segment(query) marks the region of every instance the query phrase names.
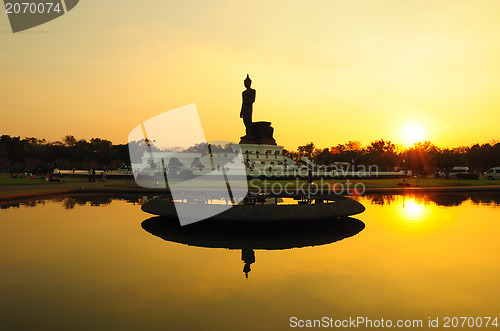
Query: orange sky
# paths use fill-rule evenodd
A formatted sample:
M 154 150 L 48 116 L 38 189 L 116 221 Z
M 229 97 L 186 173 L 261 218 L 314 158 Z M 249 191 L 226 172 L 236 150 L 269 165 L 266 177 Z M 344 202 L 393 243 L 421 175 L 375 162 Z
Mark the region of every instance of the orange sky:
M 208 140 L 238 140 L 245 130 L 239 115 L 244 78 L 249 72 L 257 93 L 253 119 L 272 121 L 277 142 L 291 150 L 312 140 L 317 146 L 328 147 L 351 140 L 359 140 L 364 144 L 381 137 L 402 144 L 409 144 L 408 127 L 421 128 L 414 134 L 443 147 L 483 143 L 498 138 L 500 59 L 500 2 L 379 0 L 375 1 L 258 1 L 248 2 L 226 1 L 171 1 L 85 0 L 67 14 L 58 19 L 28 31 L 12 34 L 6 14 L 0 14 L 0 90 L 2 119 L 0 123 L 0 134 L 27 136 L 57 140 L 68 134 L 81 138 L 101 137 L 125 144 L 130 131 L 141 122 L 165 111 L 195 102 Z

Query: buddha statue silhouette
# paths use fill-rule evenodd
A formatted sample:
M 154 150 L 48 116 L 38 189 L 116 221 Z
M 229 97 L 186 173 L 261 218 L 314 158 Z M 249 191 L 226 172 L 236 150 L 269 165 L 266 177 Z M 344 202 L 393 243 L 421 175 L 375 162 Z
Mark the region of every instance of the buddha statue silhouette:
M 255 102 L 256 90 L 251 88 L 252 81 L 247 73 L 247 76 L 244 81 L 244 84 L 246 88 L 242 93 L 242 104 L 240 114 L 240 116 L 243 120 L 246 129 L 245 136 L 241 137 L 240 144 L 258 144 L 277 145 L 273 135 L 274 130 L 271 126 L 271 122 L 261 121 L 253 122 L 253 103 Z
M 255 100 L 256 94 L 256 90 L 251 88 L 251 84 L 252 82 L 248 74 L 244 81 L 244 85 L 246 88 L 246 90 L 242 92 L 242 103 L 240 115 L 240 118 L 242 118 L 246 129 L 246 135 L 250 137 L 252 122 L 253 104 Z

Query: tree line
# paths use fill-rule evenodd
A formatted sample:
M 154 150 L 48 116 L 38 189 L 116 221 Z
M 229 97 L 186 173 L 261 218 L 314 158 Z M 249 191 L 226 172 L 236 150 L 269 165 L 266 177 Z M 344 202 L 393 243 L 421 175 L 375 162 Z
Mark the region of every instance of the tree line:
M 115 145 L 109 140 L 98 138 L 93 138 L 89 140 L 81 139 L 76 139 L 73 135 L 68 135 L 58 141 L 50 142 L 44 139 L 39 139 L 32 137 L 22 139 L 18 136 L 1 135 L 0 140 L 0 165 L 3 171 L 8 171 L 33 170 L 36 168 L 49 168 L 53 167 L 70 168 L 85 168 L 99 166 L 105 166 L 110 169 L 117 168 L 130 163 L 128 148 L 127 144 L 121 144 Z
M 356 165 L 377 165 L 381 171 L 399 169 L 409 170 L 419 175 L 426 175 L 434 173 L 440 170 L 449 170 L 455 166 L 468 166 L 472 171 L 482 172 L 492 167 L 500 166 L 500 141 L 493 141 L 488 143 L 454 148 L 440 148 L 428 141 L 420 142 L 409 148 L 404 148 L 384 139 L 372 141 L 369 145 L 364 146 L 358 141 L 350 141 L 327 148 L 317 148 L 313 142 L 297 147 L 297 151 L 285 151 L 293 157 L 307 157 L 319 165 L 330 165 L 340 161 Z M 93 138 L 89 140 L 77 139 L 71 135 L 66 135 L 62 140 L 50 142 L 44 139 L 12 137 L 8 135 L 1 135 L 0 140 L 0 170 L 25 170 L 39 165 L 66 168 L 87 168 L 93 166 L 104 166 L 111 169 L 130 165 L 129 145 L 125 144 L 114 144 L 109 140 L 98 138 Z M 135 157 L 140 162 L 146 141 L 132 142 L 131 149 L 139 151 Z M 206 144 L 200 144 L 192 147 L 192 151 L 208 150 Z M 223 152 L 226 147 L 212 146 L 210 151 Z M 148 144 L 152 150 L 156 147 Z
M 449 171 L 455 166 L 468 166 L 472 171 L 483 172 L 495 166 L 500 166 L 500 142 L 494 141 L 489 143 L 453 148 L 440 148 L 428 141 L 420 142 L 409 148 L 403 148 L 394 144 L 390 141 L 381 139 L 372 142 L 366 146 L 362 146 L 359 141 L 352 141 L 327 148 L 317 148 L 313 142 L 298 147 L 296 152 L 291 153 L 295 155 L 307 157 L 316 163 L 322 165 L 329 165 L 338 162 L 347 162 L 351 164 L 368 166 L 377 165 L 380 171 L 399 169 L 409 170 L 418 175 L 427 175 L 435 173 L 440 170 Z

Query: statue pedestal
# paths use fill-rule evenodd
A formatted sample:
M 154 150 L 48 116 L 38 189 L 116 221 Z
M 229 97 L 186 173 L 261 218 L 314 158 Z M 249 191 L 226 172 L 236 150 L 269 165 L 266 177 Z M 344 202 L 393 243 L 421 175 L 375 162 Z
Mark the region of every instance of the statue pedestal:
M 277 145 L 275 139 L 273 138 L 273 134 L 274 130 L 271 126 L 271 122 L 260 121 L 262 122 L 253 122 L 247 135 L 241 137 L 239 144 L 258 144 L 273 145 Z

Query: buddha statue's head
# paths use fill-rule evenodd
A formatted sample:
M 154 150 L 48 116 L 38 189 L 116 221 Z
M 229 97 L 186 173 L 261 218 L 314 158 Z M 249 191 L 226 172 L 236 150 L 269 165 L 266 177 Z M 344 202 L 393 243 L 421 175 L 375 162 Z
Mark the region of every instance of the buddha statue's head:
M 247 75 L 247 76 L 244 81 L 244 85 L 246 88 L 250 88 L 252 82 L 248 74 Z

